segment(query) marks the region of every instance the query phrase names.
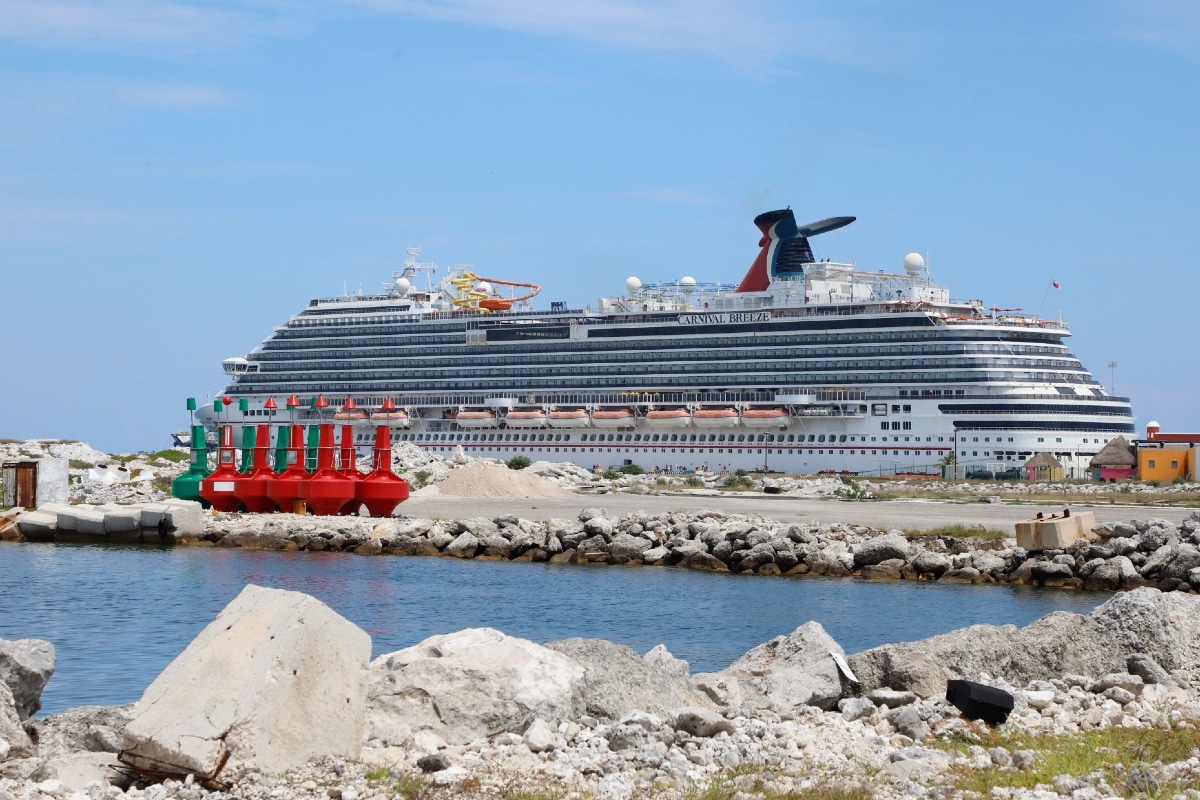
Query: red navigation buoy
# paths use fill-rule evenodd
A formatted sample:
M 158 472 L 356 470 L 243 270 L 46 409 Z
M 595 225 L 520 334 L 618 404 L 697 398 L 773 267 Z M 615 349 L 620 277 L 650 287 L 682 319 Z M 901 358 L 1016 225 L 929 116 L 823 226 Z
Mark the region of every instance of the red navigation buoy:
M 295 425 L 292 430 L 289 450 L 287 454 L 287 466 L 282 472 L 268 481 L 268 496 L 282 511 L 290 513 L 296 510 L 296 501 L 301 498 L 301 486 L 309 477 L 304 465 L 304 425 Z
M 333 425 L 329 423 L 319 425 L 318 462 L 316 471 L 302 488 L 303 496 L 312 512 L 319 515 L 334 515 L 355 496 L 353 480 L 334 469 L 334 446 Z M 319 407 L 323 397 L 318 400 Z
M 391 454 L 391 439 L 390 428 L 386 425 L 381 425 L 376 428 L 376 438 L 373 456 L 374 469 L 357 484 L 355 500 L 366 506 L 371 516 L 390 516 L 398 505 L 409 497 L 410 488 L 408 482 L 398 476 L 392 471 Z M 394 411 L 395 406 L 388 397 L 381 408 L 383 412 Z
M 269 496 L 270 483 L 276 478 L 275 474 L 268 464 L 268 458 L 270 447 L 270 430 L 268 424 L 260 424 L 257 428 L 254 442 L 252 467 L 250 471 L 239 475 L 235 482 L 234 493 L 249 512 L 263 513 L 275 510 L 277 504 Z
M 234 493 L 235 483 L 239 475 L 236 466 L 236 451 L 233 441 L 233 427 L 229 424 L 220 425 L 221 441 L 218 452 L 218 466 L 214 472 L 200 481 L 200 496 L 218 511 L 232 512 L 239 510 L 240 502 Z
M 339 513 L 346 514 L 356 514 L 361 504 L 357 499 L 358 487 L 365 475 L 358 471 L 356 461 L 356 447 L 354 441 L 354 427 L 349 424 L 341 425 L 340 443 L 340 473 L 351 480 L 354 494 L 348 502 L 340 509 Z M 349 399 L 344 408 L 353 409 L 353 400 Z

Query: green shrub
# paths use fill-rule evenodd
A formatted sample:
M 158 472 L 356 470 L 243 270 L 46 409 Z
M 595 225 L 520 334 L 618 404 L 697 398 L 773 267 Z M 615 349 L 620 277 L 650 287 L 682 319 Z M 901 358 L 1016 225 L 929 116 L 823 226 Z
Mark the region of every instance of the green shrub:
M 696 475 L 692 475 L 687 477 L 684 482 L 686 486 L 696 488 L 704 486 L 704 482 L 703 479 Z
M 431 473 L 425 470 L 421 470 L 414 473 L 415 484 L 418 489 L 425 487 L 428 483 Z
M 515 455 L 506 462 L 507 467 L 512 470 L 521 470 L 530 466 L 532 462 L 528 457 L 521 455 Z
M 644 474 L 644 470 L 640 465 L 634 464 L 628 464 L 622 466 L 619 471 L 623 474 L 628 475 L 639 475 Z
M 602 473 L 601 477 L 607 480 L 615 480 L 621 477 L 621 474 L 616 471 L 612 469 L 607 469 Z

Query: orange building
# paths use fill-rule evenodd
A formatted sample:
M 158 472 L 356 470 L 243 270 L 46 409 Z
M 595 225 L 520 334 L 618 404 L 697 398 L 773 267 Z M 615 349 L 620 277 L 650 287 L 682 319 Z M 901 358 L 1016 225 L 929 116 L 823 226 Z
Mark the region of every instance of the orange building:
M 1147 439 L 1136 441 L 1138 476 L 1142 481 L 1170 481 L 1180 478 L 1197 481 L 1197 445 L 1200 445 L 1200 433 L 1162 433 L 1157 422 L 1152 421 L 1147 424 Z

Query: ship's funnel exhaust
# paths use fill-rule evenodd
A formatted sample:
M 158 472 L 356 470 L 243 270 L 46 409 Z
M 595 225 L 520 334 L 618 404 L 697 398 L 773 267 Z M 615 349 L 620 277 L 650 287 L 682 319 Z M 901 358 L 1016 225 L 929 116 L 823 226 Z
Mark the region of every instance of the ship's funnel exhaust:
M 737 288 L 738 292 L 765 291 L 775 277 L 798 278 L 803 276 L 804 265 L 815 261 L 808 241 L 809 237 L 840 228 L 854 221 L 856 217 L 834 217 L 800 226 L 796 225 L 794 214 L 790 208 L 762 213 L 753 221 L 763 234 L 759 242 L 761 250 L 750 269 Z

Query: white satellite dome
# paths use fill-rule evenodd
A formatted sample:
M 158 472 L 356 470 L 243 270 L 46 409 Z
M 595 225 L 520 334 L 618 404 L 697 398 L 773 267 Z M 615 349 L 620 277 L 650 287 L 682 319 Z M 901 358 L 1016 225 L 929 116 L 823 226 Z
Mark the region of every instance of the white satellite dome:
M 679 284 L 681 288 L 684 292 L 689 292 L 694 291 L 696 284 L 695 278 L 690 276 L 685 276 L 680 279 Z
M 635 276 L 630 276 L 625 282 L 625 287 L 628 294 L 635 294 L 641 289 L 643 285 L 641 280 Z
M 913 252 L 906 255 L 903 260 L 903 266 L 907 274 L 911 276 L 917 276 L 925 265 L 924 258 L 918 253 Z
M 485 281 L 481 281 L 474 287 L 476 292 L 480 292 L 486 294 L 491 294 L 492 288 L 490 284 Z
M 397 277 L 395 280 L 395 288 L 398 294 L 405 297 L 411 289 L 411 283 L 406 277 Z

